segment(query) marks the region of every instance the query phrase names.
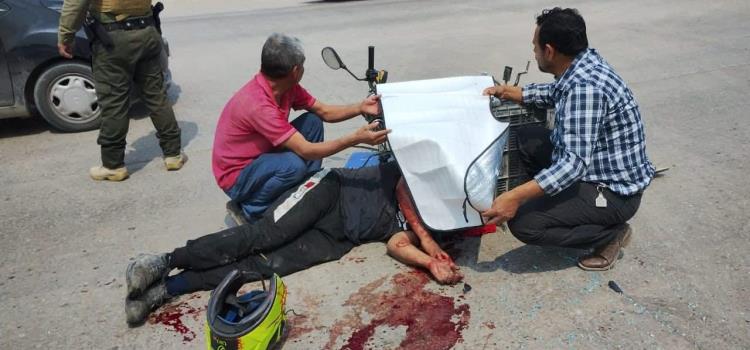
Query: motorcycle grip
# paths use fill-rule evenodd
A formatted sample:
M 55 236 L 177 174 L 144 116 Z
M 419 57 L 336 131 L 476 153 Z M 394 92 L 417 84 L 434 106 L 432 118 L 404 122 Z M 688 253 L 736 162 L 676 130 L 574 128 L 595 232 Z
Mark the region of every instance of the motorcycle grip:
M 371 71 L 374 69 L 374 46 L 369 46 L 368 49 L 368 70 Z

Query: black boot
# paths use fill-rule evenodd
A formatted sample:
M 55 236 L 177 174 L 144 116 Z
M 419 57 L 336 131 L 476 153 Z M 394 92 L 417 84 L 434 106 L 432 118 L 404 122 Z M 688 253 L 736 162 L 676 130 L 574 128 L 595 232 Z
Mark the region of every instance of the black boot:
M 129 264 L 126 270 L 126 276 L 127 294 L 128 298 L 133 298 L 137 297 L 153 283 L 164 278 L 169 272 L 168 261 L 167 254 L 161 254 L 157 255 L 149 254 L 140 254 Z
M 131 327 L 136 327 L 142 325 L 146 320 L 151 311 L 162 305 L 172 297 L 167 292 L 165 283 L 160 281 L 149 288 L 137 298 L 126 298 L 125 309 L 127 323 Z

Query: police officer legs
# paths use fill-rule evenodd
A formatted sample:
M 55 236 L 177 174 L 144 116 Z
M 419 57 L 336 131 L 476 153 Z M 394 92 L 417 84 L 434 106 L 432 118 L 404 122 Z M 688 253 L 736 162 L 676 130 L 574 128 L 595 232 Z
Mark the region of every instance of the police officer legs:
M 97 142 L 101 147 L 102 166 L 107 169 L 116 169 L 124 167 L 124 155 L 129 124 L 128 112 L 130 91 L 134 82 L 139 87 L 144 102 L 151 112 L 151 118 L 156 130 L 168 169 L 170 169 L 170 158 L 180 157 L 180 129 L 177 123 L 172 109 L 167 100 L 162 71 L 159 62 L 162 46 L 161 38 L 153 25 L 142 29 L 132 30 L 117 30 L 109 32 L 114 44 L 112 51 L 108 50 L 99 43 L 94 44 L 93 50 L 94 54 L 93 67 L 98 96 L 102 109 L 102 122 Z M 96 180 L 95 173 L 97 168 L 93 168 L 91 174 Z M 179 169 L 182 164 L 177 160 L 177 166 L 173 170 Z
M 65 0 L 61 14 L 59 46 L 61 55 L 72 59 L 73 47 L 72 37 L 81 25 L 82 14 L 88 10 L 98 21 L 98 35 L 108 37 L 95 39 L 92 44 L 93 70 L 98 100 L 102 110 L 100 132 L 97 142 L 101 147 L 102 166 L 92 167 L 89 175 L 96 180 L 122 181 L 129 176 L 124 164 L 124 157 L 129 120 L 127 113 L 130 105 L 129 97 L 134 84 L 140 89 L 142 99 L 149 110 L 162 149 L 166 170 L 180 170 L 187 158 L 181 151 L 181 133 L 172 109 L 167 100 L 162 69 L 159 60 L 162 50 L 162 40 L 154 25 L 151 9 L 150 0 L 129 0 L 115 3 L 109 0 L 91 1 L 90 8 L 86 8 L 89 2 L 80 0 Z

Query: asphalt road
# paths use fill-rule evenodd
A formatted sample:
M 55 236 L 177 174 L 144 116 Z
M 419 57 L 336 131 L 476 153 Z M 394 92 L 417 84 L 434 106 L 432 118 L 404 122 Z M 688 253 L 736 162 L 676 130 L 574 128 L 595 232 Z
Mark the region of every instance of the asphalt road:
M 750 128 L 747 118 L 750 105 L 750 4 L 746 1 L 566 1 L 565 6 L 578 7 L 586 19 L 590 41 L 627 81 L 641 106 L 646 128 L 649 156 L 658 165 L 672 168 L 649 188 L 633 221 L 634 239 L 614 271 L 586 273 L 574 266 L 579 251 L 526 247 L 505 232 L 448 242 L 472 289 L 439 286 L 386 257 L 382 243 L 358 247 L 343 259 L 284 278 L 289 288 L 288 306 L 301 316 L 290 315 L 291 332 L 284 349 L 384 348 L 575 348 L 750 349 L 750 176 Z M 376 67 L 389 70 L 391 82 L 492 72 L 499 76 L 505 64 L 520 68 L 530 58 L 534 15 L 556 4 L 548 1 L 354 1 L 350 2 L 248 1 L 205 2 L 168 0 L 163 27 L 172 49 L 171 64 L 175 85 L 170 89 L 190 160 L 181 172 L 165 172 L 151 122 L 137 113 L 131 124 L 126 161 L 132 177 L 124 183 L 91 182 L 86 170 L 100 161 L 95 132 L 61 135 L 37 120 L 0 120 L 0 348 L 204 348 L 202 326 L 207 292 L 184 296 L 162 310 L 145 326 L 130 330 L 124 322 L 124 270 L 129 258 L 140 252 L 166 252 L 190 239 L 225 227 L 224 195 L 215 185 L 209 164 L 215 123 L 226 100 L 258 70 L 261 44 L 274 30 L 300 36 L 307 51 L 306 74 L 302 82 L 317 98 L 329 103 L 352 103 L 364 97 L 368 88 L 345 73 L 326 68 L 318 52 L 331 45 L 357 74 L 365 71 L 367 46 L 376 45 Z M 327 127 L 328 138 L 354 131 L 361 119 Z M 525 82 L 552 80 L 533 67 Z M 347 152 L 326 159 L 328 166 L 343 165 Z M 610 279 L 625 291 L 621 296 L 606 287 Z

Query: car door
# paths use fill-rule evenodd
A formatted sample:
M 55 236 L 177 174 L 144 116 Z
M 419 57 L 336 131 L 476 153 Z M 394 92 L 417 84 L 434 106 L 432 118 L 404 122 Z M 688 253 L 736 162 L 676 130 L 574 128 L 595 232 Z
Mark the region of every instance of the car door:
M 8 106 L 14 104 L 14 98 L 12 82 L 10 78 L 10 74 L 9 72 L 5 49 L 2 38 L 0 36 L 0 106 Z M 11 7 L 4 1 L 0 0 L 0 21 L 10 13 Z

